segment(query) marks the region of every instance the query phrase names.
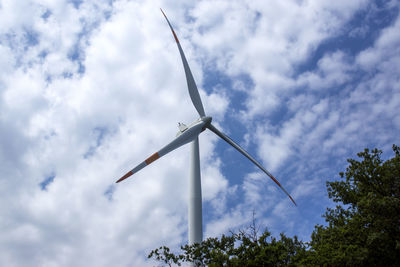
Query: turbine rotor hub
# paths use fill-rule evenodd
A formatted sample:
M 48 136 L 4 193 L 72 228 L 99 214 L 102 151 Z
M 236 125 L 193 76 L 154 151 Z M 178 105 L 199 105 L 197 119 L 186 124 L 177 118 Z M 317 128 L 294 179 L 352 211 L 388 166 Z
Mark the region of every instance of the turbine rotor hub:
M 201 119 L 205 124 L 205 126 L 211 125 L 210 124 L 212 120 L 212 117 L 208 116 L 204 116 L 206 117 L 202 117 Z
M 208 116 L 206 116 L 199 119 L 204 123 L 204 124 L 202 128 L 202 132 L 203 131 L 211 125 L 212 117 Z

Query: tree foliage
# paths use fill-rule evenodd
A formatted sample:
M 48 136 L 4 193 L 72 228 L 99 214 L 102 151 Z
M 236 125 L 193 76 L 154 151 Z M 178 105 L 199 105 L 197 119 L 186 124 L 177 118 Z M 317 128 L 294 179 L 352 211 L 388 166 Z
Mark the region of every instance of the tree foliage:
M 310 244 L 310 251 L 309 260 L 316 265 L 335 266 L 343 265 L 360 266 L 400 266 L 400 151 L 398 146 L 393 145 L 394 157 L 384 162 L 381 158 L 382 151 L 375 149 L 371 151 L 367 149 L 357 154 L 361 159 L 360 161 L 352 159 L 347 160 L 350 164 L 345 173 L 340 173 L 341 181 L 327 182 L 328 195 L 334 202 L 339 203 L 334 209 L 328 208 L 324 216 L 328 226 L 316 225 Z
M 271 237 L 271 233 L 266 230 L 258 237 L 247 231 L 240 231 L 237 233 L 231 233 L 231 235 L 223 235 L 219 238 L 209 238 L 199 244 L 181 246 L 182 254 L 171 254 L 168 247 L 161 247 L 151 252 L 148 257 L 152 257 L 170 266 L 174 263 L 179 266 L 184 262 L 192 262 L 199 266 L 252 266 L 256 267 L 261 266 L 297 266 L 300 260 L 306 252 L 304 243 L 295 237 L 293 239 L 281 234 L 279 239 Z
M 311 241 L 307 243 L 302 242 L 296 237 L 290 238 L 281 233 L 279 239 L 272 237 L 270 232 L 266 230 L 259 236 L 253 215 L 253 224 L 246 230 L 241 230 L 237 233 L 232 232 L 219 238 L 209 238 L 199 244 L 181 246 L 182 254 L 174 254 L 166 247 L 161 247 L 151 252 L 148 257 L 169 265 L 180 265 L 184 262 L 193 262 L 197 265 L 218 266 L 400 266 L 400 148 L 393 144 L 394 157 L 384 162 L 381 158 L 382 151 L 375 149 L 371 151 L 367 149 L 357 154 L 360 160 L 348 159 L 349 165 L 344 173 L 340 173 L 340 181 L 327 182 L 328 195 L 336 204 L 336 208 L 327 208 L 324 215 L 327 225 L 316 225 L 311 237 Z

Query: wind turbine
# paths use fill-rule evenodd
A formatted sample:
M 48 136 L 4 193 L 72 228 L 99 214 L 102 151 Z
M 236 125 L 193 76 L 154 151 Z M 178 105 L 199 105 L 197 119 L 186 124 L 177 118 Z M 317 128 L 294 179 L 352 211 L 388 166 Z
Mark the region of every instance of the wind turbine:
M 202 207 L 201 184 L 198 135 L 206 129 L 210 130 L 245 156 L 273 180 L 290 199 L 296 206 L 296 203 L 290 195 L 274 177 L 271 173 L 270 173 L 250 155 L 230 138 L 219 130 L 211 123 L 212 119 L 210 116 L 206 116 L 198 90 L 182 48 L 171 24 L 162 9 L 161 10 L 171 30 L 178 47 L 180 55 L 182 60 L 185 73 L 190 97 L 195 108 L 201 117 L 189 125 L 179 124 L 179 132 L 174 140 L 150 156 L 120 178 L 117 182 L 118 183 L 124 180 L 166 154 L 190 142 L 191 142 L 191 166 L 189 188 L 189 203 L 188 207 L 189 219 L 188 228 L 189 238 L 189 244 L 200 243 L 202 240 Z

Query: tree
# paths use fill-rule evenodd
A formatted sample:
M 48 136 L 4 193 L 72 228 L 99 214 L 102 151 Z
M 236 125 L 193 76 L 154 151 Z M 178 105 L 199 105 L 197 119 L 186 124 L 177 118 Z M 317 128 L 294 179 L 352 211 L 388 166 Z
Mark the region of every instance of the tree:
M 195 263 L 200 266 L 287 266 L 297 266 L 299 262 L 304 256 L 306 252 L 306 245 L 296 237 L 290 238 L 281 233 L 279 239 L 272 237 L 270 232 L 266 230 L 259 236 L 253 215 L 253 223 L 247 230 L 241 230 L 237 233 L 231 232 L 231 235 L 223 235 L 219 238 L 209 238 L 199 244 L 181 246 L 182 254 L 177 254 L 171 253 L 169 248 L 165 247 L 161 247 L 152 251 L 147 258 L 153 258 L 170 266 L 173 264 L 180 266 L 182 262 L 190 262 Z
M 367 149 L 357 154 L 362 160 L 348 159 L 349 165 L 344 173 L 340 173 L 341 181 L 327 182 L 328 196 L 336 203 L 342 203 L 333 209 L 328 208 L 324 216 L 328 226 L 317 225 L 311 237 L 310 248 L 305 262 L 312 265 L 327 266 L 400 266 L 400 151 L 398 146 L 393 145 L 394 157 L 384 162 L 381 158 L 382 151 L 375 149 L 371 151 Z

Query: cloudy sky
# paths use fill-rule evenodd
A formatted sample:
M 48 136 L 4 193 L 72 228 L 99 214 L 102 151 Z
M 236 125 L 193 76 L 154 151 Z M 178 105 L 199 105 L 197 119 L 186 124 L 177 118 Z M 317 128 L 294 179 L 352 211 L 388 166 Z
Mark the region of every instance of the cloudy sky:
M 182 147 L 164 157 L 122 183 L 115 184 L 116 180 L 137 164 L 172 140 L 178 130 L 177 122 L 189 123 L 198 118 L 188 95 L 183 68 L 175 42 L 159 8 L 163 8 L 177 32 L 198 86 L 206 112 L 223 131 L 247 150 L 275 175 L 298 203 L 296 208 L 273 182 L 240 154 L 209 132 L 202 133 L 200 140 L 205 237 L 214 236 L 249 225 L 254 210 L 259 224 L 277 235 L 281 232 L 308 240 L 315 224 L 324 222 L 321 217 L 326 207 L 334 205 L 327 197 L 325 181 L 338 179 L 338 173 L 345 170 L 347 158 L 353 158 L 366 147 L 383 149 L 385 158 L 390 156 L 391 144 L 400 144 L 400 22 L 398 1 L 337 0 L 333 1 L 228 1 L 134 1 L 0 0 L 0 266 L 153 266 L 155 262 L 146 260 L 147 253 L 158 246 L 167 245 L 175 249 L 187 242 L 187 210 L 189 163 L 189 146 Z

